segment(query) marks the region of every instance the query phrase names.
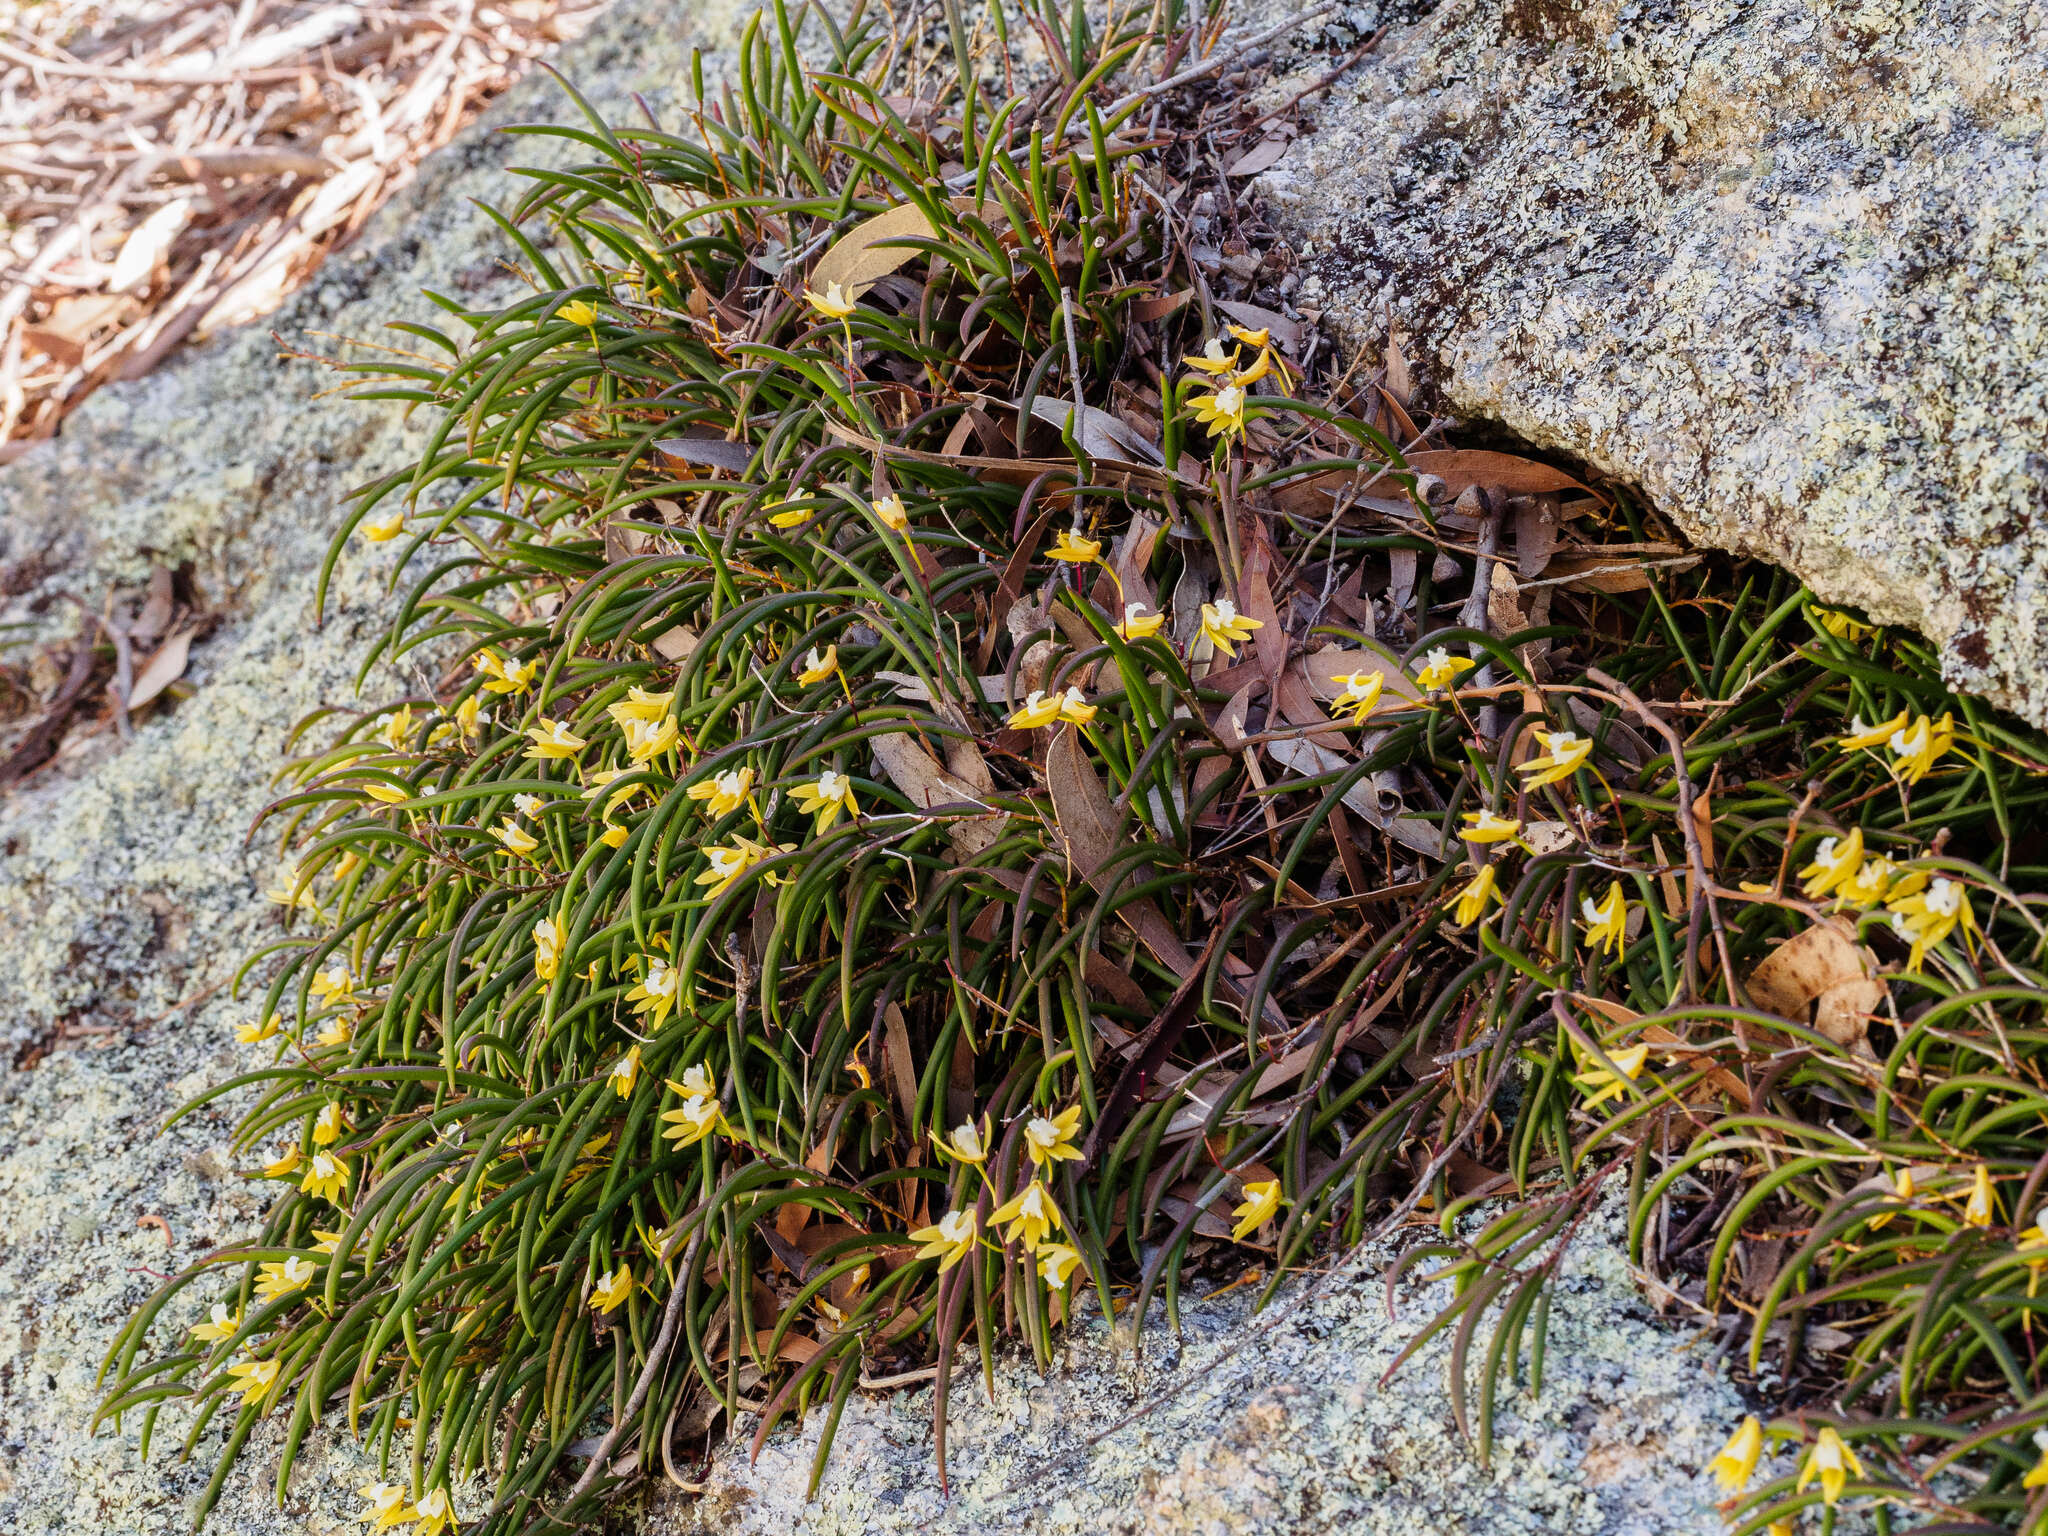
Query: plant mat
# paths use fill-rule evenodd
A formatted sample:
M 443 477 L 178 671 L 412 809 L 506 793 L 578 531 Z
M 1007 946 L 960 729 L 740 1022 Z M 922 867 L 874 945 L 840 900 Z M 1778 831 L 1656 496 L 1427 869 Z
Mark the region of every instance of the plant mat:
M 179 1113 L 244 1094 L 235 1146 L 278 1195 L 258 1239 L 217 1249 L 145 1300 L 107 1358 L 105 1417 L 173 1418 L 220 1469 L 275 1415 L 281 1489 L 316 1422 L 366 1437 L 383 1458 L 364 1518 L 427 1532 L 576 1530 L 656 1475 L 684 1484 L 706 1441 L 822 1406 L 829 1431 L 851 1392 L 931 1379 L 938 1479 L 955 1376 L 1016 1347 L 1044 1364 L 1076 1309 L 1173 1322 L 1190 1278 L 1282 1283 L 1391 1224 L 1412 1239 L 1388 1279 L 1448 1281 L 1452 1411 L 1482 1460 L 1507 1393 L 1541 1389 L 1551 1277 L 1597 1201 L 1628 1200 L 1632 1256 L 1661 1307 L 1720 1338 L 1760 1395 L 1718 1462 L 1738 1531 L 1868 1507 L 1881 1529 L 2015 1530 L 2040 1515 L 2042 1180 L 2042 739 L 1945 688 L 1923 642 L 1821 606 L 1788 574 L 1687 551 L 1626 491 L 1420 423 L 1406 363 L 1344 364 L 1287 301 L 1287 260 L 1229 174 L 1270 132 L 1214 22 L 1169 7 L 1098 33 L 1080 11 L 999 8 L 923 22 L 772 7 L 748 23 L 734 77 L 671 122 L 585 123 L 580 166 L 535 172 L 501 223 L 532 292 L 505 308 L 398 327 L 410 352 L 345 365 L 432 424 L 417 464 L 363 488 L 328 558 L 390 560 L 396 612 L 361 672 L 374 703 L 302 721 L 265 825 L 281 832 L 280 932 L 244 966 L 251 1068 Z
M 108 379 L 141 377 L 188 339 L 269 314 L 435 150 L 560 39 L 574 35 L 594 9 L 594 0 L 392 0 L 377 5 L 175 0 L 50 0 L 11 11 L 0 49 L 0 398 L 0 465 L 54 433 L 70 410 Z

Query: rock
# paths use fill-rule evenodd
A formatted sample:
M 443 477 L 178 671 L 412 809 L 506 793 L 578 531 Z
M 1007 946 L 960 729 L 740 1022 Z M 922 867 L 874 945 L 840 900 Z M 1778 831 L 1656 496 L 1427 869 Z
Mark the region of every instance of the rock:
M 190 354 L 144 381 L 103 389 L 47 444 L 0 475 L 0 561 L 21 576 L 0 619 L 70 633 L 60 589 L 90 600 L 162 563 L 186 563 L 227 619 L 191 656 L 192 698 L 143 723 L 127 747 L 93 746 L 0 804 L 0 930 L 8 944 L 0 1023 L 0 1531 L 25 1535 L 185 1532 L 221 1438 L 216 1424 L 187 1463 L 175 1459 L 185 1425 L 170 1413 L 145 1464 L 136 1420 L 90 1437 L 96 1371 L 116 1331 L 163 1274 L 253 1230 L 266 1198 L 231 1130 L 246 1095 L 231 1096 L 158 1135 L 173 1107 L 251 1064 L 232 1032 L 258 1005 L 229 986 L 242 957 L 280 931 L 262 892 L 273 879 L 275 827 L 244 845 L 294 723 L 316 708 L 369 709 L 402 684 L 380 672 L 357 697 L 354 672 L 388 609 L 393 550 L 354 545 L 341 557 L 324 627 L 313 623 L 314 578 L 347 489 L 404 462 L 422 438 L 394 406 L 313 400 L 335 378 L 249 331 Z M 856 1397 L 819 1503 L 803 1499 L 820 1420 L 777 1434 L 751 1469 L 744 1441 L 718 1452 L 703 1500 L 664 1499 L 644 1520 L 653 1531 L 1057 1531 L 1562 1530 L 1602 1533 L 1714 1530 L 1711 1492 L 1699 1469 L 1740 1407 L 1731 1388 L 1651 1322 L 1608 1234 L 1588 1238 L 1558 1299 L 1546 1392 L 1508 1401 L 1492 1471 L 1479 1470 L 1455 1438 L 1437 1350 L 1381 1389 L 1375 1384 L 1426 1305 L 1414 1296 L 1387 1322 L 1372 1270 L 1283 1315 L 1248 1318 L 1242 1296 L 1188 1309 L 1178 1351 L 1157 1326 L 1142 1370 L 1110 1349 L 1099 1322 L 1076 1335 L 1050 1381 L 1005 1362 L 990 1404 L 970 1373 L 954 1396 L 952 1503 L 935 1496 L 925 1395 Z M 509 294 L 501 238 L 467 199 L 517 196 L 505 165 L 562 158 L 546 141 L 494 137 L 489 124 L 570 114 L 552 83 L 532 80 L 439 156 L 271 324 L 298 348 L 331 348 L 314 332 L 374 338 L 387 320 L 431 314 L 418 290 Z M 357 1531 L 355 1488 L 379 1475 L 375 1455 L 333 1422 L 315 1434 L 280 1507 L 268 1491 L 280 1444 L 274 1419 L 250 1443 L 208 1524 L 223 1536 Z M 691 43 L 729 44 L 736 13 L 717 4 L 696 8 L 686 29 L 663 0 L 622 0 L 561 61 L 566 74 L 621 119 L 639 89 L 659 111 L 673 104 Z M 1143 1418 L 1115 1428 L 1132 1410 L 1197 1368 L 1207 1368 Z M 203 1310 L 196 1292 L 166 1320 L 183 1326 Z M 456 1491 L 466 1518 L 487 1502 L 475 1488 Z
M 1382 18 L 1396 22 L 1375 53 L 1348 76 L 1262 184 L 1304 245 L 1303 305 L 1323 308 L 1357 338 L 1384 337 L 1387 317 L 1450 411 L 1495 421 L 1534 445 L 1572 455 L 1641 490 L 1698 541 L 1789 565 L 1827 601 L 1854 604 L 1938 641 L 1950 681 L 2048 725 L 2048 233 L 2048 158 L 2043 151 L 2048 15 L 2038 0 L 1993 0 L 1981 6 L 1704 0 L 1446 0 L 1425 17 L 1359 6 L 1341 42 Z M 1261 97 L 1276 103 L 1329 67 L 1325 48 Z

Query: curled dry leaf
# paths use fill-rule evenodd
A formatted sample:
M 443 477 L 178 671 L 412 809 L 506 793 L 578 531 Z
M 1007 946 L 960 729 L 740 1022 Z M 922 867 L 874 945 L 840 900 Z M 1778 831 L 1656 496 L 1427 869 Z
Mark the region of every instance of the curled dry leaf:
M 880 279 L 896 271 L 917 254 L 916 248 L 895 243 L 907 239 L 934 239 L 935 233 L 928 217 L 916 204 L 904 204 L 866 219 L 846 232 L 824 253 L 811 273 L 808 286 L 821 293 L 836 282 L 848 299 L 859 299 Z
M 154 699 L 182 676 L 188 664 L 190 647 L 196 633 L 196 629 L 188 627 L 175 632 L 156 651 L 137 674 L 125 705 L 131 711 L 139 709 Z
M 1806 1023 L 1815 1001 L 1824 1001 L 1825 1028 L 1818 1017 L 1813 1022 L 1829 1039 L 1846 1046 L 1860 1043 L 1867 1032 L 1867 1016 L 1881 1004 L 1886 988 L 1875 976 L 1876 958 L 1840 924 L 1824 920 L 1789 939 L 1754 968 L 1745 985 L 1751 1000 L 1759 1007 L 1793 1022 Z
M 907 732 L 895 732 L 871 738 L 869 745 L 882 772 L 912 804 L 926 810 L 979 802 L 973 787 L 948 771 L 927 748 Z M 999 812 L 948 820 L 947 838 L 957 856 L 970 860 L 998 840 L 1006 817 Z

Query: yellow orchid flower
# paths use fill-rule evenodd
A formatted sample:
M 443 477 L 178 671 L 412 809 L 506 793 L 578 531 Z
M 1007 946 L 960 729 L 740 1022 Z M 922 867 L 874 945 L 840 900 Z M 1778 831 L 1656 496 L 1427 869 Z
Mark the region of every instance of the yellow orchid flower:
M 825 291 L 821 294 L 807 286 L 804 292 L 804 298 L 814 311 L 825 317 L 844 320 L 855 310 L 855 301 L 847 296 L 839 282 L 834 281 L 827 284 Z
M 345 1234 L 341 1231 L 316 1228 L 312 1229 L 316 1240 L 314 1247 L 315 1252 L 331 1257 L 337 1253 L 341 1240 Z
M 933 1140 L 942 1152 L 960 1161 L 975 1164 L 984 1162 L 989 1152 L 987 1124 L 985 1118 L 983 1123 L 964 1121 L 953 1129 L 944 1140 L 940 1140 L 936 1131 L 932 1132 Z
M 1597 907 L 1590 897 L 1581 897 L 1581 911 L 1588 947 L 1595 950 L 1606 948 L 1613 956 L 1619 956 L 1625 943 L 1627 908 L 1622 886 L 1618 881 L 1611 883 L 1601 903 Z
M 555 318 L 581 328 L 592 328 L 597 321 L 598 313 L 592 305 L 582 300 L 570 300 L 559 305 L 554 312 Z
M 1965 1224 L 1980 1228 L 1990 1227 L 1998 1216 L 1996 1196 L 1987 1166 L 1979 1163 L 1973 1171 L 1971 1189 L 1964 1206 L 1963 1217 Z
M 785 504 L 778 503 L 779 510 L 770 512 L 767 518 L 768 523 L 776 529 L 787 530 L 801 526 L 815 515 L 815 509 L 807 507 L 789 507 Z
M 354 978 L 346 966 L 337 962 L 315 973 L 309 985 L 309 990 L 316 1003 L 322 1006 L 338 1006 L 354 1002 Z
M 220 1342 L 231 1338 L 241 1327 L 242 1314 L 239 1309 L 231 1310 L 226 1302 L 214 1302 L 211 1308 L 208 1321 L 193 1325 L 189 1330 L 193 1337 L 207 1342 Z
M 1080 1263 L 1082 1257 L 1077 1249 L 1062 1243 L 1046 1243 L 1038 1251 L 1038 1272 L 1049 1288 L 1055 1291 L 1064 1291 L 1069 1276 Z
M 1965 887 L 1946 877 L 1935 877 L 1923 887 L 1911 875 L 1899 882 L 1887 904 L 1894 930 L 1911 943 L 1907 970 L 1918 973 L 1922 968 L 1926 952 L 1960 928 L 1966 939 L 1977 930 Z
M 1222 377 L 1235 371 L 1237 363 L 1237 350 L 1234 346 L 1226 350 L 1222 338 L 1211 338 L 1206 342 L 1202 353 L 1198 355 L 1184 355 L 1181 360 L 1183 365 L 1214 377 Z
M 814 831 L 821 836 L 835 823 L 842 811 L 860 814 L 851 777 L 830 769 L 823 771 L 815 782 L 795 786 L 793 793 L 800 813 L 816 816 Z
M 408 704 L 385 716 L 378 731 L 379 736 L 392 751 L 403 751 L 412 734 L 414 726 L 413 712 Z
M 1048 698 L 1044 691 L 1033 689 L 1026 697 L 1023 704 L 1008 717 L 1006 723 L 1009 728 L 1027 730 L 1050 725 L 1058 720 L 1063 699 L 1058 693 Z
M 1250 329 L 1233 322 L 1226 322 L 1227 333 L 1235 340 L 1247 346 L 1264 349 L 1270 346 L 1270 328 Z
M 1631 1047 L 1606 1050 L 1607 1057 L 1619 1071 L 1618 1076 L 1580 1049 L 1579 1054 L 1585 1070 L 1573 1075 L 1571 1081 L 1592 1093 L 1583 1106 L 1590 1110 L 1611 1098 L 1621 1098 L 1626 1090 L 1626 1083 L 1634 1082 L 1640 1075 L 1646 1063 L 1649 1048 L 1646 1042 Z
M 354 1034 L 354 1022 L 345 1016 L 339 1016 L 329 1020 L 316 1036 L 316 1044 L 322 1046 L 332 1046 L 346 1043 L 352 1039 Z
M 530 855 L 539 847 L 539 840 L 522 828 L 508 814 L 499 827 L 493 829 L 493 834 L 508 853 L 522 857 Z
M 909 1235 L 910 1240 L 923 1245 L 916 1257 L 922 1258 L 940 1257 L 940 1274 L 948 1270 L 974 1249 L 978 1236 L 978 1220 L 972 1208 L 947 1212 L 935 1225 L 912 1231 Z
M 1461 839 L 1468 842 L 1490 844 L 1513 840 L 1520 836 L 1521 822 L 1517 819 L 1499 817 L 1486 808 L 1476 812 L 1466 813 L 1463 818 L 1467 824 L 1460 832 Z
M 1762 1426 L 1754 1414 L 1744 1418 L 1710 1465 L 1725 1493 L 1735 1493 L 1747 1485 L 1759 1461 L 1763 1442 Z
M 1815 1444 L 1802 1464 L 1796 1487 L 1801 1492 L 1817 1475 L 1821 1483 L 1824 1502 L 1829 1506 L 1834 1506 L 1840 1497 L 1850 1472 L 1860 1479 L 1867 1474 L 1852 1450 L 1832 1426 L 1823 1426 L 1817 1435 Z
M 593 1309 L 601 1315 L 609 1314 L 626 1301 L 634 1287 L 630 1266 L 620 1265 L 617 1270 L 606 1270 L 594 1282 L 590 1303 Z
M 1242 388 L 1235 384 L 1226 384 L 1212 394 L 1195 396 L 1190 402 L 1190 411 L 1198 422 L 1205 426 L 1212 437 L 1229 437 L 1243 432 L 1246 425 L 1247 396 Z
M 1079 564 L 1092 564 L 1099 560 L 1103 545 L 1098 541 L 1084 537 L 1078 528 L 1062 530 L 1056 535 L 1054 545 L 1048 553 L 1050 559 L 1059 562 Z
M 267 901 L 292 909 L 307 911 L 317 916 L 320 911 L 320 901 L 308 882 L 302 888 L 300 872 L 296 861 L 288 859 L 280 863 L 276 880 L 264 894 Z
M 706 813 L 715 820 L 745 805 L 755 781 L 755 770 L 749 766 L 722 772 L 709 779 L 696 782 L 688 786 L 685 792 L 689 799 L 706 802 Z
M 1867 727 L 1859 715 L 1852 718 L 1851 731 L 1837 739 L 1837 746 L 1843 750 L 1861 750 L 1874 749 L 1883 745 L 1897 732 L 1905 727 L 1909 719 L 1909 712 L 1902 711 L 1894 717 Z
M 1809 605 L 1807 611 L 1816 626 L 1829 635 L 1853 644 L 1858 643 L 1875 632 L 1875 626 L 1855 621 L 1846 613 L 1839 610 Z
M 1812 862 L 1799 871 L 1805 893 L 1811 900 L 1819 900 L 1854 879 L 1862 863 L 1864 852 L 1863 831 L 1858 827 L 1842 838 L 1830 836 L 1822 840 Z
M 1519 765 L 1517 771 L 1525 776 L 1525 789 L 1536 789 L 1568 779 L 1590 756 L 1593 746 L 1591 738 L 1583 738 L 1569 730 L 1547 732 L 1539 729 L 1532 733 L 1545 750 L 1544 754 Z
M 659 720 L 628 718 L 620 723 L 631 763 L 639 766 L 673 749 L 679 737 L 679 728 L 675 719 L 666 717 Z
M 1004 1242 L 1021 1242 L 1026 1254 L 1035 1254 L 1052 1230 L 1065 1230 L 1065 1223 L 1047 1186 L 1034 1181 L 991 1213 L 991 1225 L 1007 1228 L 1003 1234 Z
M 1027 1121 L 1024 1132 L 1025 1147 L 1032 1163 L 1039 1167 L 1061 1160 L 1080 1160 L 1081 1152 L 1072 1144 L 1078 1133 L 1082 1107 L 1073 1105 L 1051 1117 L 1037 1115 Z
M 313 1130 L 313 1140 L 316 1146 L 329 1146 L 339 1139 L 345 1127 L 340 1104 L 329 1101 L 317 1114 Z
M 906 508 L 900 496 L 892 494 L 881 498 L 872 504 L 872 509 L 877 519 L 892 531 L 903 532 L 908 526 L 909 519 Z
M 1910 1167 L 1902 1167 L 1895 1173 L 1893 1193 L 1883 1198 L 1886 1204 L 1907 1205 L 1916 1198 L 1916 1188 Z M 1894 1212 L 1887 1210 L 1872 1216 L 1867 1223 L 1872 1231 L 1880 1229 L 1892 1219 Z
M 797 685 L 808 687 L 827 680 L 840 670 L 835 643 L 827 646 L 822 653 L 814 648 L 807 650 L 802 670 L 797 675 Z
M 660 957 L 647 957 L 642 980 L 625 994 L 626 1001 L 633 1005 L 634 1012 L 649 1019 L 647 1028 L 658 1031 L 679 998 L 680 974 Z
M 373 1482 L 360 1488 L 357 1493 L 366 1501 L 367 1508 L 356 1518 L 358 1522 L 368 1524 L 373 1531 L 382 1531 L 396 1525 L 413 1523 L 418 1517 L 418 1510 L 412 1506 L 402 1485 Z
M 1343 685 L 1343 691 L 1334 702 L 1333 708 L 1340 713 L 1348 711 L 1351 716 L 1350 725 L 1361 726 L 1376 708 L 1383 694 L 1385 678 L 1381 671 L 1369 671 L 1336 676 L 1333 680 Z
M 588 744 L 587 739 L 577 735 L 564 723 L 542 718 L 536 726 L 527 728 L 525 733 L 534 744 L 523 754 L 526 759 L 545 761 L 571 758 Z
M 566 925 L 561 916 L 542 918 L 534 924 L 531 933 L 535 949 L 535 974 L 541 981 L 552 981 L 557 974 L 566 937 Z
M 617 1096 L 621 1099 L 628 1098 L 636 1085 L 641 1065 L 641 1047 L 636 1043 L 607 1070 L 607 1077 Z
M 661 1133 L 679 1149 L 695 1145 L 723 1128 L 723 1119 L 717 1099 L 707 1095 L 691 1094 L 684 1097 L 679 1107 L 663 1113 L 659 1119 L 670 1128 Z M 671 1081 L 668 1086 L 675 1089 L 677 1085 Z
M 1461 926 L 1470 926 L 1485 916 L 1489 902 L 1505 904 L 1497 888 L 1497 876 L 1495 867 L 1489 864 L 1481 867 L 1476 875 L 1459 893 L 1453 915 L 1455 923 Z
M 1241 1242 L 1275 1215 L 1282 1201 L 1281 1186 L 1278 1180 L 1249 1181 L 1243 1185 L 1245 1199 L 1233 1209 L 1232 1215 L 1237 1218 L 1231 1233 L 1232 1240 Z
M 263 1176 L 271 1178 L 289 1177 L 299 1167 L 303 1154 L 299 1146 L 288 1147 L 277 1159 L 264 1165 L 262 1172 Z
M 246 1044 L 261 1043 L 282 1033 L 280 1013 L 274 1011 L 259 1023 L 239 1025 L 235 1031 L 237 1042 Z
M 418 1522 L 410 1536 L 441 1536 L 442 1531 L 455 1529 L 458 1525 L 447 1490 L 437 1488 L 429 1492 L 418 1501 L 417 1510 Z
M 316 1151 L 308 1162 L 300 1185 L 301 1191 L 332 1203 L 338 1203 L 349 1178 L 349 1170 L 344 1162 L 327 1151 Z
M 478 736 L 481 726 L 481 694 L 470 694 L 457 706 L 454 718 L 456 726 L 465 738 Z
M 1466 657 L 1452 655 L 1446 647 L 1432 647 L 1425 655 L 1423 667 L 1416 674 L 1417 683 L 1427 692 L 1436 692 L 1453 686 L 1462 674 L 1475 668 L 1476 663 Z
M 1143 603 L 1131 603 L 1126 606 L 1123 620 L 1112 627 L 1114 633 L 1128 643 L 1157 635 L 1164 626 L 1166 616 L 1162 613 L 1147 614 L 1147 605 Z
M 270 1391 L 280 1373 L 280 1362 L 271 1359 L 230 1363 L 225 1372 L 236 1383 L 231 1390 L 238 1390 L 242 1395 L 244 1405 L 253 1404 Z
M 629 829 L 622 825 L 606 823 L 598 839 L 603 844 L 614 849 L 623 847 L 630 834 Z
M 1946 713 L 1936 722 L 1924 714 L 1916 716 L 1909 725 L 1891 734 L 1886 743 L 1898 760 L 1897 766 L 1900 776 L 1908 785 L 1917 784 L 1933 767 L 1936 761 L 1953 748 L 1955 735 L 1952 714 Z
M 255 1293 L 259 1301 L 270 1302 L 291 1294 L 308 1286 L 318 1273 L 318 1267 L 310 1260 L 296 1255 L 282 1261 L 259 1264 Z
M 707 894 L 712 899 L 723 893 L 749 869 L 774 854 L 794 850 L 795 844 L 783 844 L 772 847 L 735 834 L 733 848 L 707 847 L 702 850 L 709 861 L 710 867 L 696 877 L 695 883 L 711 887 Z M 779 878 L 770 875 L 769 884 L 780 883 Z
M 1877 856 L 1865 860 L 1853 875 L 1837 887 L 1838 898 L 1847 904 L 1866 909 L 1886 901 L 1893 877 L 1900 867 L 1883 857 Z
M 358 525 L 358 532 L 368 541 L 374 543 L 389 542 L 404 533 L 405 515 L 402 509 L 395 508 L 387 511 L 366 516 Z
M 525 662 L 507 661 L 499 657 L 494 650 L 487 648 L 472 658 L 472 667 L 485 678 L 483 686 L 486 691 L 502 694 L 518 694 L 527 691 L 537 677 L 541 666 L 540 657 L 535 657 Z
M 1201 634 L 1207 638 L 1216 651 L 1227 658 L 1235 659 L 1235 646 L 1250 638 L 1252 632 L 1264 627 L 1263 622 L 1241 615 L 1230 599 L 1220 599 L 1212 604 L 1206 603 L 1201 606 Z
M 676 694 L 673 689 L 660 693 L 636 687 L 629 687 L 627 698 L 608 704 L 606 714 L 622 727 L 627 720 L 658 721 L 670 714 Z
M 364 784 L 365 793 L 372 799 L 385 805 L 399 805 L 407 803 L 412 797 L 406 789 L 381 781 L 369 781 Z
M 2044 1448 L 2037 1462 L 2023 1477 L 2021 1486 L 2030 1490 L 2048 1486 L 2048 1448 Z

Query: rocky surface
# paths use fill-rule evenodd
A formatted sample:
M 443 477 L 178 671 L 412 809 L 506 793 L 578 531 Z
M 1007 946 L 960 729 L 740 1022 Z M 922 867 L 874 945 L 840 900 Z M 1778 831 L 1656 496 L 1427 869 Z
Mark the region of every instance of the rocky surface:
M 1263 182 L 1308 251 L 1300 302 L 1325 307 L 1358 337 L 1384 337 L 1388 313 L 1408 354 L 1455 413 L 1497 421 L 1531 443 L 1570 454 L 1641 489 L 1699 540 L 1789 565 L 1826 597 L 1917 628 L 1940 644 L 1951 680 L 2048 724 L 2048 276 L 2048 10 L 2037 0 L 1445 0 L 1418 23 L 1395 26 Z M 1301 61 L 1301 84 L 1327 67 L 1321 52 Z M 1350 21 L 1366 29 L 1382 17 L 1361 6 Z
M 231 1034 L 255 1006 L 224 985 L 277 919 L 261 894 L 274 872 L 274 845 L 243 843 L 292 723 L 316 707 L 369 708 L 401 684 L 378 678 L 358 698 L 353 674 L 385 603 L 391 555 L 357 548 L 343 556 L 324 628 L 312 623 L 313 577 L 347 487 L 403 460 L 418 438 L 393 408 L 311 398 L 334 380 L 310 363 L 281 361 L 267 335 L 243 333 L 138 383 L 103 390 L 52 443 L 0 476 L 0 561 L 43 572 L 2 617 L 69 629 L 59 589 L 96 603 L 112 584 L 139 582 L 152 562 L 185 563 L 228 620 L 193 656 L 191 699 L 143 725 L 126 748 L 95 744 L 0 806 L 0 930 L 8 942 L 0 1021 L 0 1531 L 166 1533 L 186 1529 L 217 1435 L 186 1465 L 173 1460 L 183 1428 L 167 1421 L 150 1463 L 137 1456 L 137 1424 L 89 1438 L 95 1371 L 111 1334 L 161 1273 L 249 1230 L 262 1201 L 230 1139 L 234 1101 L 156 1135 L 170 1108 L 249 1063 Z M 1702 1464 L 1741 1407 L 1689 1338 L 1652 1323 L 1610 1240 L 1588 1240 L 1556 1306 L 1546 1392 L 1509 1400 L 1490 1470 L 1459 1447 L 1435 1352 L 1381 1388 L 1379 1378 L 1429 1299 L 1410 1295 L 1390 1322 L 1371 1269 L 1282 1317 L 1245 1321 L 1242 1296 L 1191 1309 L 1177 1352 L 1158 1331 L 1141 1370 L 1092 1325 L 1049 1381 L 1006 1364 L 992 1401 L 963 1381 L 951 1429 L 954 1497 L 940 1499 L 931 1474 L 926 1395 L 857 1397 L 818 1502 L 803 1500 L 818 1422 L 775 1437 L 755 1467 L 731 1449 L 715 1459 L 703 1496 L 666 1495 L 643 1519 L 649 1532 L 1149 1531 L 1705 1532 L 1717 1528 Z M 274 322 L 285 337 L 375 336 L 384 320 L 425 312 L 421 287 L 484 296 L 506 284 L 500 241 L 466 199 L 514 195 L 503 166 L 547 158 L 543 142 L 495 137 L 486 126 L 460 139 Z M 228 1481 L 209 1530 L 323 1535 L 349 1528 L 374 1459 L 334 1428 L 317 1435 L 280 1507 L 269 1496 L 276 1441 L 260 1435 Z M 562 62 L 580 86 L 621 115 L 637 88 L 660 110 L 681 78 L 690 41 L 729 41 L 732 13 L 700 6 L 685 30 L 660 0 L 624 0 Z M 564 116 L 560 95 L 536 81 L 497 108 L 493 121 Z

